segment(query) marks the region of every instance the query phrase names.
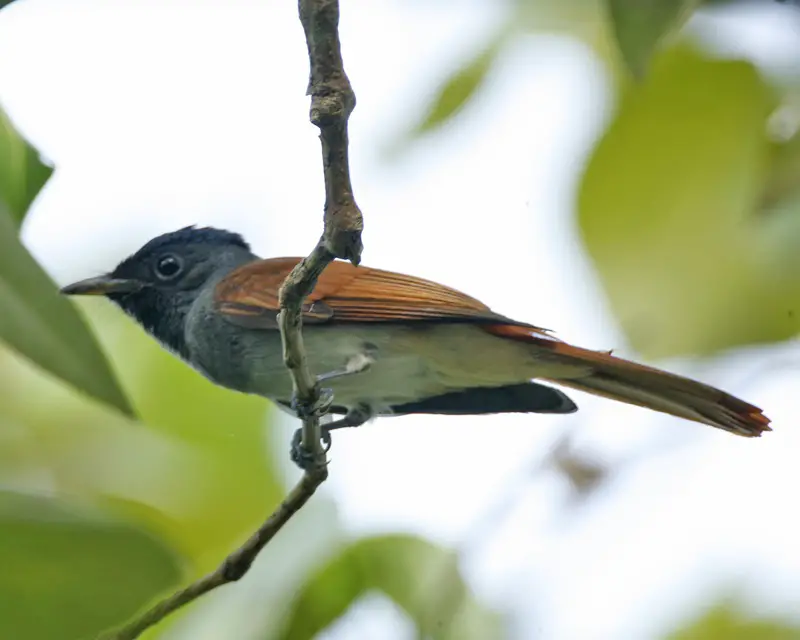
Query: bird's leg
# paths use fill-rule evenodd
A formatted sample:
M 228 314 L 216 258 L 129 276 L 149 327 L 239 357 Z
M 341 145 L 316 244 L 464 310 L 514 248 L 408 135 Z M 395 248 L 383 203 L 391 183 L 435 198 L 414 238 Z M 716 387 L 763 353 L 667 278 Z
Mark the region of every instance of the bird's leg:
M 348 410 L 348 412 L 341 418 L 332 421 L 327 424 L 321 425 L 322 436 L 323 442 L 327 444 L 326 452 L 330 447 L 330 432 L 337 429 L 352 427 L 358 427 L 364 424 L 374 417 L 374 412 L 366 405 L 356 405 Z
M 365 350 L 350 357 L 342 368 L 333 370 L 319 375 L 315 378 L 318 384 L 331 380 L 361 373 L 368 370 L 374 362 L 373 349 L 365 345 Z M 309 406 L 299 402 L 294 394 L 290 405 L 299 418 L 303 419 L 313 415 L 326 413 L 333 401 L 333 390 L 323 387 L 319 391 L 319 399 Z
M 331 431 L 337 429 L 361 426 L 373 417 L 373 412 L 367 405 L 359 405 L 350 408 L 345 416 L 329 423 L 320 426 L 323 448 L 326 453 L 330 450 L 332 444 Z M 291 447 L 291 459 L 302 469 L 306 469 L 313 459 L 302 445 L 302 429 L 297 429 L 293 436 Z
M 320 383 L 330 380 L 349 376 L 367 371 L 374 362 L 374 358 L 370 350 L 358 353 L 348 359 L 343 367 L 321 374 L 317 376 L 317 382 Z
M 299 419 L 304 420 L 313 416 L 321 416 L 327 413 L 333 402 L 333 391 L 329 388 L 320 388 L 317 399 L 310 403 L 301 402 L 296 395 L 296 390 L 293 393 L 290 407 Z
M 373 417 L 373 413 L 370 408 L 365 405 L 359 405 L 349 409 L 346 415 L 341 418 L 320 426 L 322 443 L 325 452 L 329 452 L 332 442 L 330 432 L 336 429 L 360 426 Z M 375 349 L 373 345 L 365 345 L 364 350 L 350 357 L 342 368 L 333 370 L 319 375 L 315 378 L 318 384 L 332 380 L 353 375 L 367 371 L 374 362 L 373 356 Z M 314 414 L 324 414 L 329 409 L 333 402 L 333 391 L 329 388 L 320 388 L 319 399 L 311 406 L 303 406 L 293 395 L 292 402 L 292 407 L 298 416 L 302 419 Z M 302 447 L 302 430 L 298 429 L 294 434 L 291 447 L 291 458 L 299 466 L 305 470 L 311 461 L 307 451 Z

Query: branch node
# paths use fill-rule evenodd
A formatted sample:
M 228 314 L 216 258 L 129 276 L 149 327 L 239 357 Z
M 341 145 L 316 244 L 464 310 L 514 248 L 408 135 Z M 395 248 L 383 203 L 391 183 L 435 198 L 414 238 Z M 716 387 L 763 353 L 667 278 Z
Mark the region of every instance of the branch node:
M 355 97 L 349 86 L 325 94 L 321 89 L 318 93 L 312 87 L 312 101 L 310 109 L 310 121 L 319 128 L 333 126 L 348 118 L 355 106 Z
M 229 556 L 223 563 L 220 569 L 223 579 L 227 582 L 235 582 L 242 578 L 250 568 L 252 564 L 252 559 L 246 558 L 244 559 L 239 556 L 235 557 Z

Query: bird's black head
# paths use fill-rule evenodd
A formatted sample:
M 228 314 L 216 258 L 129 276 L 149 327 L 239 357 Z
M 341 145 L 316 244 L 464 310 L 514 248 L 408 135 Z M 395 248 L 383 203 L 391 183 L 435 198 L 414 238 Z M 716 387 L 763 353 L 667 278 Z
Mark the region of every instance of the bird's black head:
M 247 242 L 238 234 L 219 229 L 187 227 L 152 239 L 108 274 L 78 282 L 63 288 L 61 292 L 71 295 L 104 295 L 121 307 L 164 345 L 182 356 L 186 356 L 184 330 L 186 315 L 206 284 L 212 284 L 235 267 L 255 259 Z

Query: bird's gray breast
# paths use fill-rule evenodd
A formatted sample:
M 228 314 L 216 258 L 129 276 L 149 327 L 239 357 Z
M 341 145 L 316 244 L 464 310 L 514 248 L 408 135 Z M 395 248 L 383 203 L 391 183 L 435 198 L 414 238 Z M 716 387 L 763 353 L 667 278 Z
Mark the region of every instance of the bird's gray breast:
M 185 327 L 185 338 L 190 364 L 214 383 L 243 392 L 252 392 L 250 381 L 251 375 L 252 355 L 254 351 L 274 355 L 277 361 L 281 360 L 280 336 L 275 331 L 277 342 L 273 339 L 272 332 L 256 332 L 231 324 L 215 308 L 213 300 L 213 287 L 207 287 L 198 297 L 187 315 Z

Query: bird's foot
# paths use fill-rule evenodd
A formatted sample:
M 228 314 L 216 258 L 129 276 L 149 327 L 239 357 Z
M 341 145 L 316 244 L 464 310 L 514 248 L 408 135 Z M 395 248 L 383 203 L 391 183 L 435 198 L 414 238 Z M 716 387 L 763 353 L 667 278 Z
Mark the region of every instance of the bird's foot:
M 315 454 L 303 446 L 302 437 L 303 434 L 302 429 L 297 429 L 293 436 L 291 445 L 290 456 L 293 462 L 304 471 L 311 469 L 316 463 Z M 331 447 L 332 443 L 332 439 L 329 431 L 323 425 L 320 432 L 323 454 L 327 454 Z
M 371 346 L 365 346 L 364 352 L 358 353 L 349 358 L 342 368 L 323 373 L 317 376 L 317 382 L 320 383 L 339 378 L 350 376 L 367 371 L 375 361 L 374 356 L 375 348 Z
M 323 415 L 328 412 L 333 403 L 334 397 L 332 389 L 328 388 L 320 388 L 317 399 L 311 403 L 301 402 L 294 392 L 291 401 L 291 407 L 299 419 L 304 420 L 314 416 L 318 417 Z
M 302 421 L 312 417 L 320 417 L 326 414 L 332 405 L 334 398 L 333 391 L 328 388 L 320 388 L 317 399 L 310 403 L 300 402 L 294 393 L 291 402 L 291 408 Z M 291 460 L 306 472 L 317 464 L 316 453 L 303 445 L 302 438 L 303 433 L 302 429 L 297 429 L 294 434 L 290 452 Z M 329 450 L 331 445 L 331 436 L 323 424 L 320 429 L 323 454 Z
M 366 406 L 359 405 L 350 409 L 346 415 L 325 425 L 320 425 L 320 437 L 323 451 L 326 455 L 332 446 L 331 431 L 344 428 L 361 426 L 373 416 L 373 412 Z M 293 436 L 290 453 L 292 461 L 305 471 L 311 468 L 315 463 L 314 454 L 304 447 L 302 441 L 302 429 L 297 429 Z

